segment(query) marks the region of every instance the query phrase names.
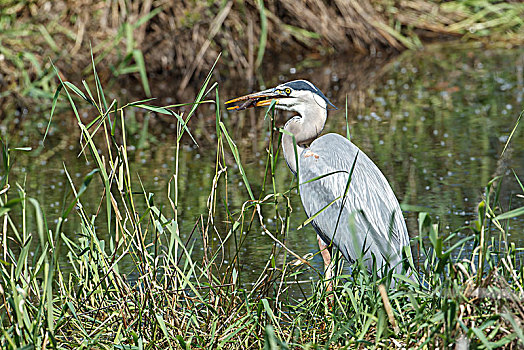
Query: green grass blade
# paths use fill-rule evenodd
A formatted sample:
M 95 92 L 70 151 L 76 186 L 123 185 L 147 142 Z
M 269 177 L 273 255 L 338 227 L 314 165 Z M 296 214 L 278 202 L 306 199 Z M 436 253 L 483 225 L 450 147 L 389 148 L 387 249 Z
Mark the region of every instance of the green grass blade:
M 520 121 L 524 113 L 524 110 L 522 110 L 519 115 L 516 122 L 514 127 L 511 132 L 505 144 L 502 152 L 500 157 L 502 157 L 510 142 L 516 130 L 520 123 Z
M 141 79 L 144 90 L 145 93 L 147 97 L 151 96 L 150 86 L 149 85 L 146 68 L 143 55 L 141 51 L 137 49 L 136 49 L 134 50 L 133 51 L 133 56 L 137 66 Z
M 205 96 L 205 93 L 208 85 L 212 76 L 212 72 L 213 72 L 221 56 L 221 52 L 217 57 L 206 78 L 200 89 L 194 102 L 193 106 L 187 116 L 183 125 L 185 130 L 187 131 L 186 125 L 195 112 L 199 104 Z M 179 142 L 183 135 L 181 132 L 177 139 L 177 142 Z M 195 143 L 196 144 L 196 140 L 193 140 Z
M 97 90 L 97 93 L 99 100 L 100 107 L 101 106 L 103 106 L 103 110 L 107 110 L 107 101 L 106 101 L 104 93 L 103 88 L 96 70 L 95 61 L 93 55 L 93 50 L 90 43 L 91 53 L 91 57 L 93 73 Z M 102 109 L 101 107 L 99 108 Z
M 63 84 L 59 84 L 54 94 L 51 109 L 50 116 L 44 135 L 42 142 L 42 146 L 43 145 L 47 136 L 52 120 L 57 103 L 60 92 L 63 87 Z
M 178 114 L 164 107 L 153 106 L 149 105 L 141 104 L 135 104 L 134 107 L 138 108 L 142 108 L 154 112 L 167 115 L 173 116 L 180 122 L 184 129 L 186 131 L 196 145 L 196 141 L 193 137 L 186 125 L 186 121 Z
M 221 121 L 220 123 L 220 127 L 223 135 L 225 136 L 235 160 L 241 174 L 245 186 L 247 190 L 251 200 L 255 200 L 255 199 L 248 181 L 247 176 L 241 163 L 239 154 L 238 149 L 236 145 L 229 135 L 225 126 Z
M 520 207 L 509 211 L 499 215 L 494 218 L 494 220 L 500 220 L 512 218 L 522 215 L 524 215 L 524 207 Z

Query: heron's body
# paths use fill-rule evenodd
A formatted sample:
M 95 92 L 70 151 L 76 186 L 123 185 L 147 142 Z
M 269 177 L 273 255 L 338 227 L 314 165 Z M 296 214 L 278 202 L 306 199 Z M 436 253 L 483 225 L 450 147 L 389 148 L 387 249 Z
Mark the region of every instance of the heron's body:
M 320 212 L 311 223 L 318 234 L 327 246 L 332 242 L 347 260 L 352 262 L 361 256 L 366 266 L 371 270 L 374 256 L 379 274 L 386 263 L 400 272 L 401 250 L 403 246 L 408 245 L 407 229 L 397 200 L 384 175 L 365 153 L 343 136 L 336 134 L 327 134 L 313 141 L 310 146 L 302 151 L 299 158 L 298 180 L 300 184 L 300 196 L 308 218 Z M 351 177 L 347 193 L 345 193 L 350 173 Z M 355 157 L 357 162 L 353 168 Z
M 327 107 L 332 103 L 311 83 L 302 79 L 282 84 L 274 88 L 232 100 L 226 103 L 245 101 L 241 106 L 230 107 L 230 109 L 242 109 L 254 106 L 267 106 L 275 99 L 275 108 L 299 113 L 286 123 L 282 139 L 283 153 L 290 170 L 298 176 L 301 200 L 308 217 L 314 217 L 312 223 L 319 237 L 318 241 L 320 246 L 326 269 L 326 278 L 332 278 L 331 245 L 336 246 L 350 263 L 361 257 L 370 272 L 375 265 L 379 276 L 383 276 L 384 268 L 394 268 L 396 272 L 401 272 L 401 260 L 403 247 L 409 244 L 409 237 L 397 199 L 383 174 L 367 155 L 347 139 L 337 134 L 329 134 L 319 137 L 324 127 L 327 117 Z M 348 180 L 351 173 L 351 179 L 348 187 Z

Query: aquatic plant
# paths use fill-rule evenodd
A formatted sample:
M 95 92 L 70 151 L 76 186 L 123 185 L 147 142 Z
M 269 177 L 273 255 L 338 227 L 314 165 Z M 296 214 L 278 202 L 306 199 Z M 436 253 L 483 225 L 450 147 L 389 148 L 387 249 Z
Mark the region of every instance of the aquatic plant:
M 69 102 L 78 126 L 82 156 L 90 160 L 81 182 L 73 180 L 65 163 L 64 170 L 67 181 L 60 190 L 64 193 L 62 211 L 56 222 L 49 220 L 40 204 L 27 193 L 23 184 L 11 183 L 9 176 L 13 159 L 26 148 L 13 148 L 1 139 L 2 166 L 0 200 L 0 221 L 3 233 L 0 272 L 0 345 L 4 348 L 103 348 L 132 349 L 155 348 L 242 348 L 339 347 L 432 348 L 457 343 L 487 348 L 503 346 L 516 348 L 524 344 L 523 323 L 524 271 L 522 249 L 507 241 L 509 219 L 524 214 L 524 207 L 502 212 L 497 203 L 501 181 L 488 182 L 478 209 L 478 219 L 468 227 L 457 228 L 454 234 L 442 236 L 438 226 L 427 213 L 419 213 L 419 235 L 412 240 L 422 283 L 418 284 L 401 276 L 396 289 L 387 289 L 391 276 L 379 280 L 356 263 L 349 272 L 337 275 L 332 295 L 325 290 L 320 272 L 318 281 L 302 280 L 302 274 L 313 269 L 310 265 L 311 256 L 298 256 L 286 242 L 292 211 L 289 202 L 297 183 L 280 192 L 276 187 L 275 169 L 279 156 L 280 134 L 270 109 L 267 113 L 271 133 L 264 177 L 260 188 L 248 177 L 239 151 L 221 115 L 221 102 L 218 84 L 211 84 L 211 72 L 207 75 L 186 116 L 178 112 L 178 106 L 155 106 L 146 100 L 121 105 L 115 100 L 108 100 L 93 63 L 94 86 L 84 83 L 81 87 L 63 79 L 59 73 L 52 107 L 62 98 Z M 180 204 L 188 194 L 179 192 L 179 161 L 182 137 L 192 138 L 188 124 L 202 102 L 215 104 L 216 130 L 216 163 L 206 209 L 192 233 L 205 249 L 201 262 L 194 258 L 195 240 L 181 240 Z M 129 162 L 127 114 L 137 108 L 170 116 L 177 126 L 175 168 L 167 194 L 171 208 L 156 205 L 156 196 L 143 187 L 135 188 L 134 174 Z M 270 237 L 274 243 L 264 268 L 254 285 L 242 283 L 242 260 L 238 253 L 230 263 L 223 260 L 223 249 L 231 240 L 239 253 L 249 227 Z M 231 191 L 229 177 L 237 171 L 243 179 L 244 193 Z M 65 221 L 76 214 L 81 222 L 72 234 L 65 231 Z M 87 123 L 78 113 L 79 106 L 89 106 L 96 116 Z M 100 200 L 95 203 L 85 203 L 83 194 L 92 190 L 100 192 Z M 300 298 L 290 291 L 291 285 L 301 289 L 308 284 L 312 291 L 303 290 Z M 125 259 L 132 260 L 132 271 L 122 270 L 121 263 Z M 277 217 L 275 228 L 268 225 L 268 213 Z M 491 227 L 498 231 L 498 239 L 490 240 L 488 234 Z M 100 240 L 101 230 L 109 233 L 109 240 Z M 67 256 L 69 262 L 65 265 L 59 256 Z M 524 194 L 524 185 L 514 176 Z M 51 118 L 57 118 L 53 107 Z

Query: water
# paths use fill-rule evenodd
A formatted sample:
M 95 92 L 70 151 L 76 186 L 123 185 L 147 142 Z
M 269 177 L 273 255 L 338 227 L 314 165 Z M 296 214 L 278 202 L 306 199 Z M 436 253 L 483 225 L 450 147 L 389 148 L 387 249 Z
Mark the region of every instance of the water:
M 336 59 L 308 58 L 281 58 L 263 72 L 266 88 L 284 81 L 303 78 L 313 81 L 339 109 L 330 111 L 325 131 L 346 134 L 345 107 L 347 95 L 351 138 L 382 170 L 402 204 L 422 207 L 438 221 L 444 236 L 476 219 L 477 206 L 482 197 L 485 185 L 495 176 L 504 175 L 500 199 L 504 210 L 524 205 L 524 199 L 512 171 L 524 181 L 524 142 L 522 124 L 517 130 L 509 147 L 501 160 L 502 150 L 524 104 L 524 50 L 487 50 L 479 48 L 460 49 L 454 46 L 444 46 L 417 52 L 408 52 L 398 57 L 353 58 L 341 57 Z M 78 132 L 64 113 L 55 119 L 54 128 L 45 150 L 40 153 L 18 153 L 10 182 L 25 183 L 28 195 L 39 200 L 51 222 L 57 218 L 67 195 L 68 181 L 65 175 L 64 163 L 78 189 L 83 178 L 94 166 L 79 155 Z M 216 158 L 214 109 L 202 105 L 197 117 L 190 122 L 190 128 L 199 145 L 195 146 L 189 138 L 184 139 L 179 162 L 180 223 L 183 240 L 187 240 L 195 225 L 207 211 L 207 202 L 215 172 L 214 165 Z M 134 189 L 140 191 L 138 173 L 146 191 L 155 193 L 155 201 L 166 213 L 171 213 L 167 197 L 167 184 L 175 169 L 174 131 L 166 120 L 160 122 L 158 116 L 149 118 L 148 127 L 151 132 L 144 133 L 144 123 L 129 123 Z M 251 185 L 256 195 L 260 192 L 268 143 L 268 121 L 263 120 L 265 110 L 259 109 L 233 113 L 223 112 L 222 117 L 238 147 Z M 239 259 L 244 281 L 256 278 L 270 255 L 273 241 L 255 224 L 249 231 L 247 227 L 237 237 L 246 236 Z M 288 247 L 301 256 L 318 251 L 315 233 L 311 227 L 296 230 L 306 219 L 296 192 L 291 192 L 290 199 L 293 207 L 291 228 L 285 240 Z M 239 210 L 248 196 L 242 179 L 230 156 L 228 180 L 229 210 Z M 222 100 L 251 92 L 247 81 L 229 82 L 221 77 L 220 90 Z M 286 192 L 293 180 L 284 160 L 280 158 L 276 172 L 276 187 L 278 192 Z M 81 201 L 92 213 L 97 210 L 101 195 L 101 187 L 94 181 Z M 35 145 L 40 137 L 32 128 L 9 137 L 11 146 Z M 510 219 L 508 239 L 522 247 L 524 239 L 524 219 Z M 224 213 L 225 190 L 218 195 L 217 228 L 222 239 L 229 227 Z M 173 103 L 168 84 L 152 82 L 153 94 L 161 97 L 157 104 Z M 411 236 L 418 233 L 417 212 L 404 211 Z M 66 226 L 66 233 L 73 238 L 78 229 L 79 220 L 73 211 Z M 234 243 L 231 239 L 220 259 L 226 264 L 233 260 Z M 271 210 L 265 210 L 265 223 L 270 230 L 276 228 L 278 219 Z M 190 238 L 196 247 L 195 256 L 200 256 L 200 237 L 198 231 Z M 277 117 L 280 126 L 285 122 L 287 115 L 280 112 Z M 317 255 L 312 264 L 322 270 L 321 259 Z M 109 239 L 101 226 L 98 232 L 102 239 Z M 219 236 L 214 234 L 211 239 L 218 246 Z M 127 95 L 124 100 L 135 99 Z M 89 120 L 89 112 L 84 117 Z

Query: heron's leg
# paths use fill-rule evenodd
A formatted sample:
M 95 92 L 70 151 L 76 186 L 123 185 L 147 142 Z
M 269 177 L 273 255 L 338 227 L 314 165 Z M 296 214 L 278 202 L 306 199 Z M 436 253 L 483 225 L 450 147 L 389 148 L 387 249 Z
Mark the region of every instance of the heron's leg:
M 332 291 L 333 287 L 334 267 L 332 263 L 331 256 L 331 250 L 332 252 L 331 246 L 326 245 L 324 241 L 317 235 L 318 242 L 320 251 L 324 262 L 325 274 L 324 278 L 327 282 L 327 291 Z

